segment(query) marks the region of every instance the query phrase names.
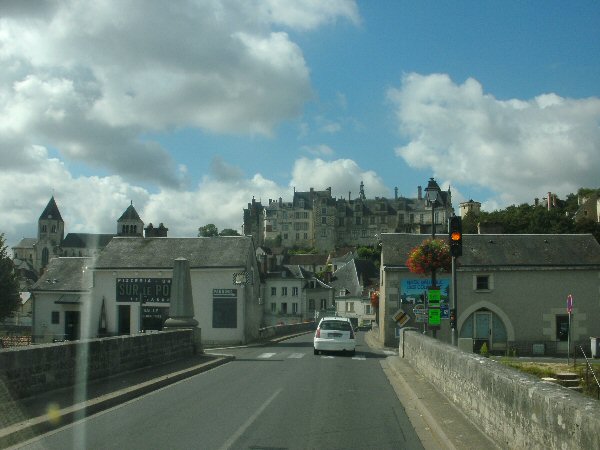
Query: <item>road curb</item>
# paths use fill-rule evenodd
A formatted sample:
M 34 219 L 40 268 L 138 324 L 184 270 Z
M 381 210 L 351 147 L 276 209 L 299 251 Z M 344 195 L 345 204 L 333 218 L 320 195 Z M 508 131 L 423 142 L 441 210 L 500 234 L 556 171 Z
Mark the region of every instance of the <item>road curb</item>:
M 32 418 L 0 429 L 0 448 L 11 446 L 57 428 L 67 425 L 83 418 L 118 405 L 169 385 L 224 364 L 234 359 L 231 355 L 220 355 L 213 360 L 158 377 L 142 383 L 125 388 L 60 409 L 53 413 L 53 420 L 47 415 Z

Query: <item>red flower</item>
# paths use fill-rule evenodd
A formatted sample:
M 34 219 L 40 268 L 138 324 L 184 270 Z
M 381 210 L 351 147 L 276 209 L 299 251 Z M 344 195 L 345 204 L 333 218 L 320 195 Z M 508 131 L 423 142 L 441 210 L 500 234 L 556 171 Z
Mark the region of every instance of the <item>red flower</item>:
M 412 249 L 409 254 L 406 265 L 411 272 L 419 274 L 430 274 L 433 269 L 443 271 L 451 271 L 451 261 L 452 261 L 448 244 L 440 239 L 427 239 L 418 246 Z

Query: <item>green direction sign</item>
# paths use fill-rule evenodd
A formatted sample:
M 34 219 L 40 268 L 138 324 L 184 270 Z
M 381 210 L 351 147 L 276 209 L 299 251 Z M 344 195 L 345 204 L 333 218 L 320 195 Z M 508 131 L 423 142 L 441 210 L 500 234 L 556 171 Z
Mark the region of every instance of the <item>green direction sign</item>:
M 439 306 L 441 299 L 441 291 L 438 289 L 430 289 L 428 292 L 428 297 L 429 305 L 432 306 Z
M 441 310 L 438 308 L 430 308 L 429 311 L 429 320 L 428 322 L 430 326 L 440 326 L 441 320 Z

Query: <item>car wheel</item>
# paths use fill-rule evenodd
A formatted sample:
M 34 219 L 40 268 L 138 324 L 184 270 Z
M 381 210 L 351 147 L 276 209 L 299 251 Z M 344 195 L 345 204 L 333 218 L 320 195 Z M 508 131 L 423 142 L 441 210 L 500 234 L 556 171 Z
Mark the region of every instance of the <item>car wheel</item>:
M 320 352 L 316 349 L 312 349 L 314 350 L 314 355 L 318 355 L 319 353 Z

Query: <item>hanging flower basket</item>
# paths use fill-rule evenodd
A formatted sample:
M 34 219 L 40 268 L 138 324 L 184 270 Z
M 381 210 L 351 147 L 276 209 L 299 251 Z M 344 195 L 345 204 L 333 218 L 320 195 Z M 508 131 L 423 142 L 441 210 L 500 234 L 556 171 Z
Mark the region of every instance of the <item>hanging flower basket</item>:
M 378 308 L 379 306 L 379 291 L 373 291 L 371 294 L 370 301 L 371 299 L 371 304 L 374 308 Z
M 451 261 L 452 261 L 448 244 L 444 241 L 439 239 L 427 239 L 410 251 L 406 264 L 410 271 L 417 274 L 430 274 L 433 269 L 437 271 L 451 271 Z

